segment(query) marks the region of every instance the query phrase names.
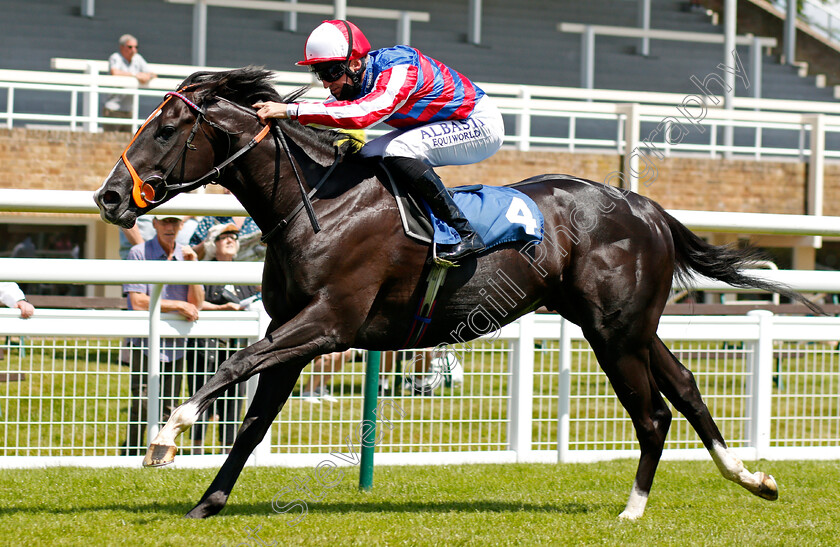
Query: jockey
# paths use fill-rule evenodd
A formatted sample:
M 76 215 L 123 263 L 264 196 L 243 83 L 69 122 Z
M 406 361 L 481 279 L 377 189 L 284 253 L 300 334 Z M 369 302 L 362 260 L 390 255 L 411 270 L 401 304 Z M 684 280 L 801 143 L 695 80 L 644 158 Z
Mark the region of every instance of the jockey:
M 402 45 L 371 51 L 369 42 L 356 25 L 342 20 L 328 20 L 312 31 L 305 45 L 305 59 L 296 64 L 307 66 L 332 94 L 328 101 L 295 103 L 261 102 L 253 104 L 261 121 L 271 118 L 290 118 L 305 124 L 316 124 L 345 129 L 363 129 L 382 121 L 396 129 L 367 143 L 359 153 L 364 157 L 381 158 L 389 171 L 407 179 L 428 204 L 436 216 L 454 228 L 461 237 L 461 242 L 439 253 L 440 259 L 455 260 L 484 249 L 484 243 L 455 204 L 433 167 L 477 163 L 493 155 L 501 146 L 504 134 L 503 120 L 497 108 L 479 87 L 458 72 L 410 47 Z

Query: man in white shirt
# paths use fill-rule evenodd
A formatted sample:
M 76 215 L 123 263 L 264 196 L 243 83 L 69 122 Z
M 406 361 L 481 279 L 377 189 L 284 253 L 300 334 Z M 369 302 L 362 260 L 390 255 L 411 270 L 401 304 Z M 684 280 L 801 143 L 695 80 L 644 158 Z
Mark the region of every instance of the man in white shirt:
M 20 310 L 21 318 L 26 319 L 30 318 L 33 314 L 35 309 L 33 305 L 27 301 L 24 294 L 16 282 L 0 282 L 0 302 L 10 308 L 16 308 Z M 0 382 L 15 381 L 22 379 L 22 375 L 15 373 L 0 373 Z M 0 360 L 5 359 L 5 350 L 0 348 Z
M 35 308 L 26 299 L 24 294 L 16 282 L 0 282 L 0 302 L 10 308 L 18 308 L 21 313 L 21 318 L 27 319 L 33 315 Z
M 119 51 L 112 54 L 109 59 L 110 75 L 130 76 L 135 77 L 141 85 L 146 84 L 157 76 L 149 70 L 147 62 L 138 51 L 138 42 L 136 38 L 128 33 L 119 38 Z M 131 118 L 132 99 L 130 95 L 111 95 L 105 104 L 102 115 L 106 117 Z M 130 131 L 130 125 L 105 125 L 104 130 L 121 131 Z

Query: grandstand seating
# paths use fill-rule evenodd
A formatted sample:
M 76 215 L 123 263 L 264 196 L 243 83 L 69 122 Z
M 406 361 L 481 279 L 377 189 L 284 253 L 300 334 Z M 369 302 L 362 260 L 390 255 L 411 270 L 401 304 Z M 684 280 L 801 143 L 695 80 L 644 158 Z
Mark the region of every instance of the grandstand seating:
M 580 35 L 559 33 L 555 26 L 560 21 L 636 27 L 636 2 L 615 0 L 572 1 L 502 0 L 483 1 L 482 46 L 466 43 L 468 17 L 466 1 L 426 0 L 421 8 L 431 14 L 431 23 L 414 23 L 411 44 L 461 70 L 477 81 L 577 87 L 580 83 Z M 51 57 L 106 59 L 115 49 L 118 36 L 128 31 L 138 37 L 144 57 L 150 62 L 190 64 L 192 7 L 155 0 L 96 0 L 94 19 L 80 16 L 80 2 L 73 0 L 0 0 L 3 18 L 0 34 L 0 68 L 49 70 Z M 596 46 L 596 88 L 692 93 L 689 77 L 712 72 L 722 58 L 720 45 L 653 41 L 649 58 L 635 54 L 639 39 L 599 37 Z M 293 63 L 299 58 L 306 33 L 320 22 L 322 16 L 299 14 L 298 33 L 284 32 L 281 13 L 210 7 L 208 14 L 207 64 L 213 66 L 264 65 L 275 70 L 295 70 Z M 813 77 L 798 77 L 795 67 L 780 65 L 772 56 L 764 55 L 762 97 L 831 102 L 833 90 L 816 86 Z M 653 0 L 651 28 L 722 34 L 704 11 L 689 11 L 685 0 Z M 374 47 L 393 44 L 396 34 L 394 24 L 371 20 L 359 20 Z M 350 0 L 350 5 L 396 9 L 418 9 L 412 0 Z M 48 100 L 41 106 L 25 107 L 27 111 L 51 112 L 59 107 Z M 748 48 L 738 48 L 743 64 L 749 66 Z M 38 98 L 15 97 L 17 105 Z M 752 94 L 739 88 L 738 95 Z

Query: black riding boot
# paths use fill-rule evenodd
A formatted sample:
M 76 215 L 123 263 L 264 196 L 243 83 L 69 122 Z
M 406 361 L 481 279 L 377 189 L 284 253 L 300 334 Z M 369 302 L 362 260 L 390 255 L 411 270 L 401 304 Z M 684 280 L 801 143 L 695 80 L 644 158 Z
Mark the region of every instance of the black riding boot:
M 470 254 L 484 250 L 485 245 L 482 239 L 474 230 L 454 201 L 438 176 L 432 168 L 416 158 L 404 157 L 385 157 L 384 161 L 386 168 L 397 176 L 403 175 L 410 181 L 413 187 L 428 204 L 435 215 L 456 230 L 462 239 L 459 243 L 452 245 L 450 249 L 439 251 L 437 256 L 442 259 L 452 261 L 460 259 Z

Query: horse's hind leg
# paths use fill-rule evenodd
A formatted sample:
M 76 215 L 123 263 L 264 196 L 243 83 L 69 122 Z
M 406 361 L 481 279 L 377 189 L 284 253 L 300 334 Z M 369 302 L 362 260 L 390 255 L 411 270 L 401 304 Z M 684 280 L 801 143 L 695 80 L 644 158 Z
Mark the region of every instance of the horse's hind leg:
M 189 518 L 203 518 L 217 514 L 225 505 L 232 489 L 247 460 L 254 449 L 264 437 L 294 387 L 300 372 L 296 369 L 280 369 L 276 368 L 265 371 L 260 374 L 257 390 L 236 437 L 230 453 L 211 484 L 195 507 L 185 515 Z
M 774 500 L 778 498 L 778 491 L 774 478 L 762 472 L 750 473 L 739 458 L 728 448 L 707 407 L 704 402 L 691 372 L 681 364 L 659 338 L 655 336 L 651 344 L 650 358 L 651 370 L 659 388 L 677 410 L 683 414 L 698 434 L 724 477 L 742 486 L 752 493 L 765 499 Z
M 619 518 L 633 520 L 641 517 L 644 511 L 657 467 L 661 457 L 666 437 L 671 421 L 671 413 L 659 392 L 648 367 L 648 349 L 644 348 L 634 352 L 624 352 L 620 354 L 608 348 L 616 347 L 615 342 L 599 344 L 590 342 L 600 364 L 609 379 L 618 398 L 631 417 L 640 444 L 641 454 L 634 483 L 626 506 Z

